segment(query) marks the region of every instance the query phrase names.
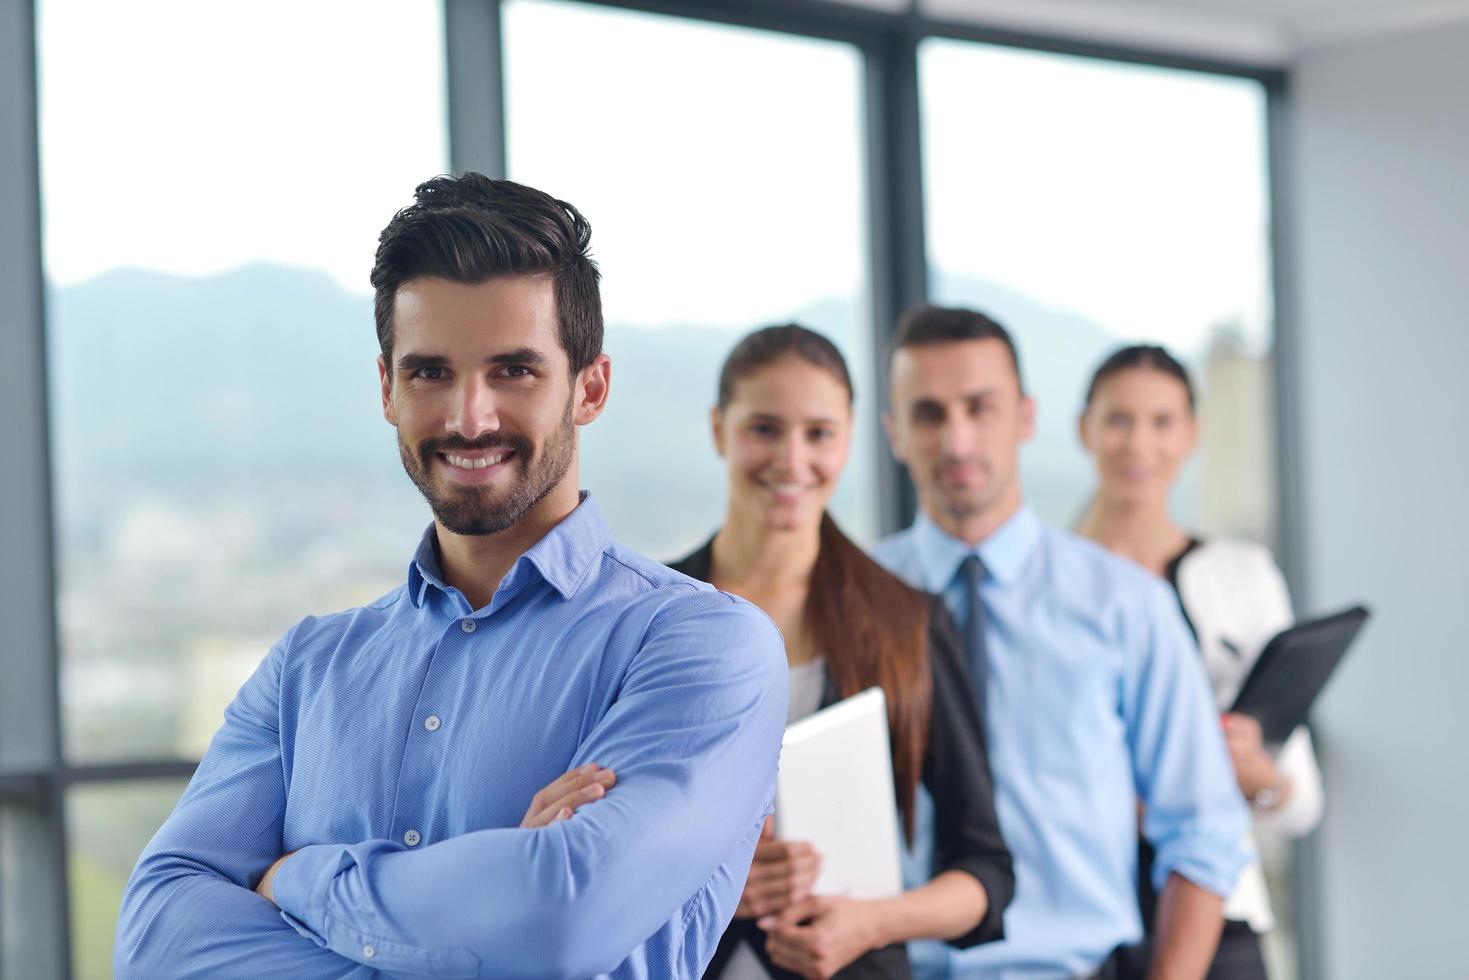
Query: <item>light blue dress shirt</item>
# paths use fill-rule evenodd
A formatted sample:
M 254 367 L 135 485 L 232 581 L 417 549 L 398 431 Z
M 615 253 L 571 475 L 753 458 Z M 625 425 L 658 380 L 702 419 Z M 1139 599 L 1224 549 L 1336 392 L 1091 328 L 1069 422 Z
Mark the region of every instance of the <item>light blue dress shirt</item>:
M 943 596 L 960 623 L 973 602 L 959 569 L 966 556 L 977 552 L 989 573 L 978 590 L 987 618 L 987 736 L 1000 826 L 1014 859 L 1017 889 L 1005 916 L 1005 940 L 960 951 L 930 943 L 911 944 L 916 975 L 1023 979 L 1078 976 L 1097 968 L 1117 945 L 1139 941 L 1143 933 L 1137 904 L 1137 799 L 1147 807 L 1143 831 L 1156 848 L 1155 884 L 1174 871 L 1223 898 L 1249 856 L 1242 843 L 1249 815 L 1236 785 L 1217 714 L 1195 645 L 1170 590 L 1147 571 L 1079 537 L 1045 527 L 1024 507 L 974 550 L 941 530 L 926 516 L 878 546 L 874 557 L 912 585 Z M 932 802 L 920 801 L 920 832 L 905 869 L 912 885 L 930 863 Z
M 757 608 L 615 545 L 592 499 L 580 506 L 514 564 L 487 607 L 477 610 L 440 578 L 430 526 L 402 587 L 368 606 L 301 622 L 286 634 L 239 693 L 177 808 L 147 847 L 126 888 L 114 958 L 118 977 L 589 977 L 698 977 L 735 909 L 763 818 L 769 812 L 787 701 L 785 656 L 779 632 Z M 529 831 L 518 826 L 534 794 L 566 771 L 588 761 L 616 771 L 616 788 L 566 821 Z M 273 860 L 292 850 L 273 883 L 279 910 L 250 890 Z

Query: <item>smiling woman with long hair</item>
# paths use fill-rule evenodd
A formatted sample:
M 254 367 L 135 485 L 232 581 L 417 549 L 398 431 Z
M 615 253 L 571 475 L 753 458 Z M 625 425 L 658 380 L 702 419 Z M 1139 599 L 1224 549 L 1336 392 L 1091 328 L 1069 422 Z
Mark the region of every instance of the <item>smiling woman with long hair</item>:
M 1232 702 L 1266 642 L 1293 619 L 1284 579 L 1263 545 L 1223 538 L 1205 541 L 1176 525 L 1169 512 L 1169 494 L 1199 438 L 1193 385 L 1183 365 L 1160 346 L 1132 346 L 1115 351 L 1096 370 L 1087 391 L 1078 434 L 1097 467 L 1098 487 L 1076 530 L 1112 551 L 1137 562 L 1172 585 L 1199 647 L 1220 710 Z M 1298 728 L 1277 752 L 1262 745 L 1259 723 L 1246 716 L 1226 712 L 1222 720 L 1239 788 L 1252 807 L 1256 826 L 1294 837 L 1307 832 L 1319 821 L 1322 808 L 1320 777 L 1307 730 Z M 1266 975 L 1258 936 L 1274 926 L 1265 879 L 1258 860 L 1245 868 L 1224 908 L 1226 924 L 1209 980 L 1256 980 Z M 1150 925 L 1153 906 L 1145 872 L 1139 875 L 1144 920 Z M 1140 856 L 1145 867 L 1152 855 L 1145 843 Z
M 910 588 L 875 563 L 841 531 L 826 509 L 846 462 L 851 438 L 853 389 L 845 361 L 829 339 L 795 324 L 758 330 L 738 342 L 723 366 L 711 422 L 715 447 L 727 466 L 729 497 L 725 523 L 709 542 L 673 567 L 750 600 L 771 616 L 785 636 L 790 672 L 790 721 L 872 686 L 881 686 L 887 698 L 894 779 L 906 837 L 912 839 L 920 782 L 934 800 L 936 845 L 931 880 L 892 899 L 866 901 L 810 894 L 821 858 L 810 842 L 779 840 L 769 834 L 760 842 L 736 915 L 706 975 L 728 979 L 802 976 L 908 977 L 904 940 L 933 937 L 963 947 L 1002 937 L 1001 914 L 1014 890 L 1013 871 L 996 819 L 985 741 L 953 622 L 940 601 Z

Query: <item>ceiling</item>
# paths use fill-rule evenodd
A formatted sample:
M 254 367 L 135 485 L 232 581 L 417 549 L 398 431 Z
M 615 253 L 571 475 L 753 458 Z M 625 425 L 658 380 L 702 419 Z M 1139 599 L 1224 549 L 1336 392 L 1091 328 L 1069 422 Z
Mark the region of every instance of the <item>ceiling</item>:
M 1469 18 L 1469 0 L 919 0 L 924 13 L 937 18 L 978 23 L 990 27 L 1233 60 L 1271 66 L 1287 66 L 1315 49 L 1434 27 Z

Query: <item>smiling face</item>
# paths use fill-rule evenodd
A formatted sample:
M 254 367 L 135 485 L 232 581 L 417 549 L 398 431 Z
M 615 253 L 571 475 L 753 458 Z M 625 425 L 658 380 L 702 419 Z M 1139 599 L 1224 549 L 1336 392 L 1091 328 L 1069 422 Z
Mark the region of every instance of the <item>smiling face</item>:
M 1133 506 L 1164 504 L 1181 468 L 1196 447 L 1197 425 L 1184 384 L 1175 377 L 1144 366 L 1120 370 L 1100 381 L 1079 423 L 1081 442 L 1094 459 L 1099 479 L 1098 495 L 1108 502 Z
M 726 405 L 714 409 L 712 419 L 716 448 L 727 464 L 731 508 L 752 515 L 773 530 L 793 530 L 816 525 L 835 489 L 849 452 L 852 426 L 850 392 L 832 372 L 796 356 L 787 356 L 739 379 Z
M 896 458 L 908 467 L 924 511 L 943 529 L 965 541 L 978 541 L 1020 508 L 1019 446 L 1033 434 L 1034 405 L 1023 392 L 1008 348 L 998 339 L 979 339 L 916 345 L 896 350 L 891 367 L 891 412 L 884 418 Z
M 595 419 L 605 399 L 608 364 L 605 354 L 573 378 L 560 339 L 553 285 L 550 277 L 498 277 L 473 286 L 431 277 L 409 281 L 398 288 L 394 302 L 392 366 L 379 359 L 384 415 L 396 428 L 404 469 L 429 502 L 439 526 L 457 535 L 490 535 L 513 526 L 550 494 L 575 495 L 576 426 Z

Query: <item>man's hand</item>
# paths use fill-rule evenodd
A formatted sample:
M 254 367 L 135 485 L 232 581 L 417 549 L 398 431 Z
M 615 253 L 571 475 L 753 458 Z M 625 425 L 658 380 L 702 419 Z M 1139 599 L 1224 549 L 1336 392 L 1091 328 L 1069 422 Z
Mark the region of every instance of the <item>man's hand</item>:
M 524 828 L 542 827 L 559 820 L 569 819 L 578 807 L 602 797 L 615 783 L 615 775 L 610 769 L 603 769 L 592 762 L 571 771 L 558 778 L 535 795 L 520 825 Z M 269 901 L 274 901 L 272 887 L 274 878 L 279 868 L 292 854 L 287 854 L 273 862 L 255 888 L 256 892 Z
M 1226 713 L 1222 719 L 1226 740 L 1240 790 L 1247 800 L 1253 801 L 1262 790 L 1281 788 L 1281 777 L 1272 757 L 1264 748 L 1261 727 L 1258 720 L 1250 716 L 1236 713 Z
M 757 918 L 779 912 L 809 896 L 820 869 L 821 857 L 810 842 L 781 841 L 774 838 L 773 818 L 767 817 L 757 844 L 749 874 L 735 913 L 735 918 Z
M 521 828 L 535 828 L 547 826 L 559 820 L 569 819 L 579 807 L 602 797 L 615 784 L 616 778 L 612 770 L 603 768 L 594 763 L 588 763 L 566 773 L 535 794 L 521 823 Z
M 267 870 L 255 888 L 256 892 L 266 899 L 274 904 L 272 888 L 274 878 L 279 869 L 295 852 L 290 852 L 277 859 Z
M 826 980 L 866 952 L 883 944 L 875 913 L 876 904 L 837 896 L 814 896 L 793 904 L 777 916 L 766 916 L 756 923 L 768 932 L 766 951 L 775 964 L 811 980 Z

